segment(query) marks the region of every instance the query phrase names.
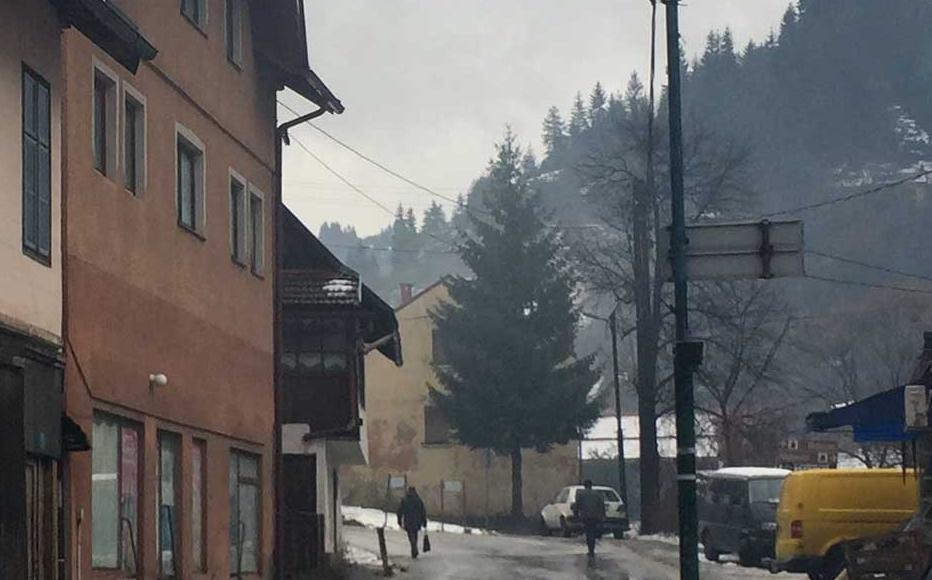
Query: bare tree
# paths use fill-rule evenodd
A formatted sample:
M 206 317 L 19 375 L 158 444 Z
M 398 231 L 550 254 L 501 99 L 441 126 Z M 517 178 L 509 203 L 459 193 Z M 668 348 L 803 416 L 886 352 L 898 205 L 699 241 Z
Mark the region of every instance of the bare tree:
M 785 395 L 783 388 L 783 359 L 792 329 L 792 320 L 787 308 L 778 298 L 772 287 L 762 282 L 699 283 L 694 290 L 693 332 L 706 343 L 705 363 L 697 372 L 697 407 L 712 418 L 717 431 L 720 457 L 726 465 L 743 465 L 752 462 L 774 462 L 773 453 L 786 430 L 786 417 L 801 402 Z
M 649 532 L 657 529 L 660 463 L 657 448 L 656 419 L 667 406 L 665 399 L 672 383 L 670 369 L 660 361 L 671 343 L 672 332 L 667 322 L 671 313 L 664 279 L 658 274 L 666 257 L 657 253 L 657 241 L 665 234 L 670 200 L 667 157 L 662 147 L 663 135 L 654 129 L 653 107 L 636 75 L 632 77 L 624 98 L 613 98 L 601 120 L 582 136 L 577 144 L 576 170 L 584 197 L 598 208 L 597 226 L 574 230 L 573 243 L 577 259 L 591 291 L 613 297 L 619 306 L 622 319 L 632 322 L 635 351 L 635 381 L 641 430 L 640 437 L 642 529 Z M 686 190 L 690 212 L 695 219 L 717 216 L 749 197 L 745 182 L 746 150 L 703 130 L 698 123 L 691 123 L 685 139 Z

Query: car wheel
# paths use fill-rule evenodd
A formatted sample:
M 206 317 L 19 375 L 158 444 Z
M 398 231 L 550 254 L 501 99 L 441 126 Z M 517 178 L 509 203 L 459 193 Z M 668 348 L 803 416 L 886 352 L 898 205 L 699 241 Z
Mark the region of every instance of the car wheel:
M 625 532 L 620 530 L 618 531 L 613 532 L 613 537 L 616 539 L 620 540 L 625 538 Z
M 552 533 L 546 523 L 546 520 L 541 515 L 539 523 L 540 529 L 540 534 L 545 537 L 548 537 L 552 535 Z
M 739 556 L 739 565 L 746 567 L 756 567 L 760 565 L 761 561 L 761 557 L 757 552 L 746 540 L 742 540 L 739 547 L 738 558 Z
M 702 535 L 701 539 L 703 546 L 704 555 L 706 559 L 711 562 L 718 562 L 721 554 L 713 547 L 711 535 L 707 530 Z
M 565 517 L 561 516 L 560 519 L 560 526 L 562 537 L 567 538 L 571 537 L 571 531 L 567 524 Z

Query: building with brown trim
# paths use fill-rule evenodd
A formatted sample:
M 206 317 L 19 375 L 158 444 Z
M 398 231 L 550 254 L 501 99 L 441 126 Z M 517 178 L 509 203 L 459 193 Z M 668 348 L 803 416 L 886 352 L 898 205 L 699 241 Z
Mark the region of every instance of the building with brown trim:
M 113 18 L 125 26 L 117 37 L 125 53 L 151 46 L 137 68 L 127 65 L 123 53 L 108 54 L 73 27 L 63 33 L 63 231 L 65 409 L 91 440 L 92 452 L 72 456 L 65 472 L 63 521 L 68 577 L 84 579 L 135 578 L 271 578 L 275 572 L 277 432 L 275 405 L 275 299 L 278 180 L 276 93 L 286 85 L 328 112 L 341 112 L 343 107 L 308 68 L 302 1 L 289 0 L 109 0 Z
M 284 462 L 284 557 L 286 578 L 304 578 L 329 555 L 339 553 L 342 545 L 342 499 L 341 470 L 351 466 L 366 466 L 369 459 L 368 412 L 366 389 L 366 353 L 398 368 L 402 363 L 400 336 L 394 310 L 362 282 L 358 274 L 343 264 L 290 212 L 285 209 L 283 225 L 283 267 L 280 274 L 282 310 L 282 382 L 281 413 Z

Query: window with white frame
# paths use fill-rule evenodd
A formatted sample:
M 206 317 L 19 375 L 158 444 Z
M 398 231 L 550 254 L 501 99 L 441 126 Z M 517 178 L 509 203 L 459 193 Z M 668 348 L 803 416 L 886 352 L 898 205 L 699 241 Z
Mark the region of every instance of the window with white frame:
M 138 572 L 139 552 L 140 475 L 140 430 L 136 425 L 117 417 L 95 412 L 93 419 L 92 443 L 91 506 L 91 564 L 96 569 L 117 569 L 122 571 L 122 577 L 135 578 Z
M 226 53 L 228 61 L 238 67 L 242 67 L 242 54 L 243 56 L 242 44 L 244 13 L 245 9 L 244 0 L 226 0 L 225 5 L 225 23 Z
M 199 235 L 203 235 L 205 223 L 205 206 L 204 202 L 205 178 L 205 172 L 204 145 L 189 131 L 178 125 L 176 135 L 176 198 L 178 223 L 182 228 Z
M 181 14 L 196 26 L 202 30 L 206 29 L 207 21 L 207 0 L 181 0 Z
M 247 238 L 248 242 L 247 246 L 249 265 L 252 272 L 257 275 L 262 275 L 264 266 L 264 203 L 262 194 L 254 190 L 249 193 L 248 212 L 248 234 Z
M 145 98 L 135 90 L 124 84 L 123 99 L 123 154 L 124 184 L 127 190 L 136 195 L 141 195 L 144 189 L 146 178 L 146 125 Z
M 93 79 L 92 112 L 92 149 L 95 168 L 101 173 L 111 177 L 115 175 L 117 166 L 117 132 L 118 118 L 116 105 L 118 80 L 116 76 L 101 65 L 95 63 Z
M 231 258 L 235 263 L 245 265 L 246 255 L 246 202 L 247 182 L 242 178 L 231 171 L 229 189 Z

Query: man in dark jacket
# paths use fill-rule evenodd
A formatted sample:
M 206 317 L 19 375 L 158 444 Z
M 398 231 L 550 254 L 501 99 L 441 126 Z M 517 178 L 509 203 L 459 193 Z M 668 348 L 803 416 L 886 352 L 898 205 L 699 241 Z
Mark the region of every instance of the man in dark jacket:
M 417 558 L 418 554 L 418 539 L 419 529 L 427 527 L 427 519 L 425 507 L 414 486 L 408 488 L 407 492 L 400 504 L 397 515 L 399 524 L 407 533 L 411 548 L 411 554 L 413 558 Z
M 606 513 L 605 501 L 602 494 L 592 489 L 593 485 L 591 480 L 585 480 L 583 489 L 577 491 L 575 498 L 575 511 L 577 516 L 583 524 L 589 556 L 594 556 L 596 540 L 601 534 L 600 529 Z

